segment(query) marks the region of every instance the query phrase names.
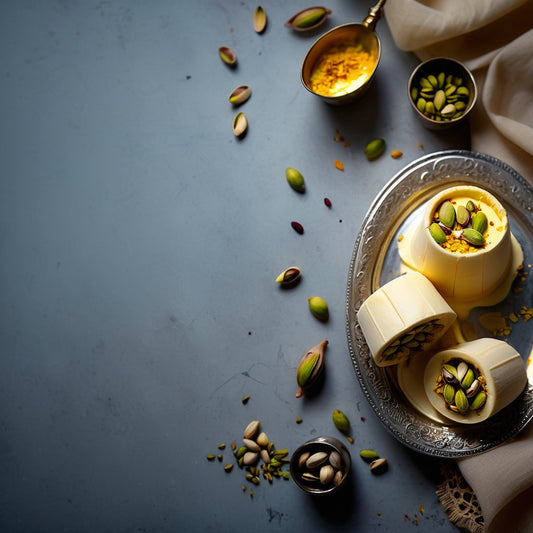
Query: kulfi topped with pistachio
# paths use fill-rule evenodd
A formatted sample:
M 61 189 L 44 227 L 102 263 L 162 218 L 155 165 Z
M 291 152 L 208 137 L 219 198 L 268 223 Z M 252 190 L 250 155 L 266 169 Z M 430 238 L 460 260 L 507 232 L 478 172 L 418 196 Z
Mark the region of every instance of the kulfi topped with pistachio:
M 460 308 L 470 308 L 476 305 L 493 305 L 505 297 L 523 259 L 521 247 L 511 233 L 506 211 L 497 198 L 486 190 L 470 185 L 460 185 L 443 190 L 427 203 L 422 219 L 408 230 L 398 249 L 403 262 L 411 268 L 425 275 L 456 311 L 455 303 Z

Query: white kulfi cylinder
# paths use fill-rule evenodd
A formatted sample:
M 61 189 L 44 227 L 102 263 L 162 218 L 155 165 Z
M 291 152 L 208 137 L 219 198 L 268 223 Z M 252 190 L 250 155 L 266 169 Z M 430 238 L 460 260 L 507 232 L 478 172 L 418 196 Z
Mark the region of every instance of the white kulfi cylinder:
M 432 347 L 456 319 L 455 313 L 426 277 L 417 272 L 409 272 L 392 280 L 378 289 L 364 301 L 357 314 L 357 319 L 375 362 L 379 366 L 389 366 L 416 354 L 424 353 Z
M 442 415 L 454 422 L 465 424 L 474 424 L 485 420 L 494 415 L 513 401 L 522 393 L 527 381 L 526 366 L 521 356 L 514 348 L 504 341 L 492 338 L 481 338 L 461 344 L 433 355 L 428 362 L 424 374 L 424 386 L 427 398 L 435 409 Z M 484 379 L 486 384 L 486 400 L 483 406 L 478 410 L 470 409 L 464 414 L 452 411 L 446 403 L 442 395 L 436 392 L 438 378 L 441 374 L 443 365 L 452 362 L 462 361 L 474 367 Z
M 490 294 L 500 285 L 507 275 L 511 267 L 512 250 L 511 235 L 506 211 L 498 200 L 490 193 L 478 187 L 467 185 L 461 185 L 446 189 L 435 196 L 427 205 L 419 225 L 412 236 L 410 247 L 406 252 L 410 257 L 407 262 L 412 262 L 415 269 L 425 275 L 446 299 L 465 300 L 479 299 Z M 434 240 L 428 229 L 433 221 L 433 215 L 445 200 L 454 200 L 460 198 L 465 200 L 470 199 L 475 203 L 484 206 L 489 220 L 489 234 L 485 247 L 473 253 L 461 253 L 449 251 Z M 405 255 L 401 246 L 399 255 Z

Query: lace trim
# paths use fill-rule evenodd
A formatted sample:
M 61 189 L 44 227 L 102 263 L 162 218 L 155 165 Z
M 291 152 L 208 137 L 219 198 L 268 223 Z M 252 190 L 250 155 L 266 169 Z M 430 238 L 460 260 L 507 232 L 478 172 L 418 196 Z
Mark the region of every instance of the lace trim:
M 444 481 L 438 487 L 436 493 L 451 522 L 470 533 L 484 533 L 485 530 L 483 517 L 480 505 L 475 494 L 463 477 L 457 465 L 454 461 L 444 461 L 441 466 L 441 471 Z

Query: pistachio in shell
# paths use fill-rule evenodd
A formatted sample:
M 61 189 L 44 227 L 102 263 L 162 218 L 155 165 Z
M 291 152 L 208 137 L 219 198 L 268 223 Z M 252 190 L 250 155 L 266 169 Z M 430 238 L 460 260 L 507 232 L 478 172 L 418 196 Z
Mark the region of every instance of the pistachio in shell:
M 303 175 L 295 168 L 290 167 L 286 169 L 286 178 L 289 185 L 296 191 L 301 193 L 305 192 L 305 181 Z
M 229 96 L 229 102 L 236 106 L 241 105 L 249 99 L 251 95 L 251 90 L 249 86 L 245 85 L 241 85 L 233 90 Z
M 334 424 L 338 430 L 344 433 L 348 433 L 350 428 L 350 423 L 348 419 L 344 413 L 340 409 L 335 409 L 332 414 L 332 419 Z
M 237 56 L 234 51 L 230 48 L 226 46 L 223 46 L 219 47 L 219 55 L 223 62 L 227 65 L 231 67 L 235 66 L 237 62 Z
M 261 33 L 265 30 L 267 22 L 267 18 L 265 10 L 262 6 L 257 6 L 254 11 L 253 18 L 253 25 L 254 29 L 257 33 Z
M 236 137 L 242 137 L 246 131 L 248 126 L 247 119 L 244 113 L 240 112 L 233 118 L 233 132 Z
M 319 6 L 316 6 L 307 8 L 295 14 L 285 22 L 284 26 L 297 31 L 307 31 L 316 28 L 325 22 L 326 18 L 331 14 L 331 10 L 325 7 Z
M 301 270 L 296 266 L 291 266 L 279 274 L 275 281 L 285 287 L 291 286 L 301 279 Z
M 318 319 L 322 321 L 327 321 L 329 317 L 329 311 L 328 306 L 324 299 L 318 296 L 314 296 L 309 298 L 308 297 L 308 302 L 309 308 L 312 314 Z
M 306 354 L 301 359 L 297 369 L 297 377 L 298 389 L 296 393 L 297 398 L 301 397 L 305 392 L 310 390 L 315 385 L 322 374 L 325 367 L 324 353 L 329 341 L 325 339 L 318 344 L 306 352 Z

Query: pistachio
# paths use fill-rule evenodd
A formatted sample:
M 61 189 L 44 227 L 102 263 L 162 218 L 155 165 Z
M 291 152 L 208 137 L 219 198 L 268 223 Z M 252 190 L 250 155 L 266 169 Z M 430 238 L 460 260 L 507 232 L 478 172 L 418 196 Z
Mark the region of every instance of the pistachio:
M 329 317 L 329 311 L 328 306 L 324 299 L 318 296 L 313 296 L 308 299 L 308 305 L 311 312 L 316 318 L 322 321 L 327 321 Z
M 482 387 L 481 382 L 477 379 L 475 379 L 467 389 L 466 392 L 467 398 L 471 398 L 475 397 Z
M 469 369 L 469 367 L 467 363 L 463 361 L 462 361 L 457 365 L 456 369 L 457 377 L 458 381 L 462 381 Z
M 268 438 L 267 434 L 265 432 L 261 432 L 256 439 L 256 443 L 261 447 L 263 448 L 267 446 L 269 441 Z
M 333 485 L 337 487 L 340 485 L 343 479 L 343 472 L 340 470 L 338 470 L 335 474 L 333 480 Z
M 305 353 L 305 354 L 301 359 L 297 369 L 297 377 L 298 389 L 296 393 L 296 398 L 300 397 L 315 384 L 322 373 L 324 369 L 324 356 L 325 350 L 328 344 L 328 340 L 325 339 Z
M 245 466 L 255 465 L 259 459 L 259 453 L 250 451 L 249 451 L 244 454 L 243 458 L 243 462 Z
M 462 238 L 470 244 L 479 247 L 485 245 L 486 241 L 482 234 L 478 231 L 472 228 L 465 228 L 462 233 Z M 478 213 L 476 217 L 480 214 Z
M 487 396 L 485 392 L 481 390 L 475 397 L 470 406 L 470 409 L 475 410 L 480 409 L 485 404 Z
M 318 6 L 305 9 L 292 16 L 284 25 L 297 31 L 305 31 L 313 29 L 321 25 L 326 19 L 329 14 L 331 14 L 331 10 L 324 7 Z
M 303 480 L 313 482 L 320 481 L 320 478 L 317 476 L 308 472 L 304 472 L 302 475 Z
M 445 226 L 451 229 L 454 227 L 456 218 L 456 213 L 454 205 L 449 200 L 445 200 L 441 205 L 438 211 L 439 222 Z
M 461 205 L 457 207 L 456 216 L 457 223 L 464 227 L 467 226 L 470 220 L 470 213 L 466 207 L 462 205 Z
M 379 459 L 379 454 L 373 450 L 366 449 L 360 451 L 360 457 L 369 463 L 377 459 Z
M 455 391 L 454 387 L 450 384 L 446 383 L 444 386 L 443 392 L 443 396 L 446 402 L 446 403 L 451 404 L 453 403 L 455 396 Z
M 476 207 L 473 201 L 472 200 L 468 200 L 466 206 L 466 208 L 471 214 L 476 212 Z
M 436 110 L 439 111 L 443 108 L 446 101 L 446 96 L 443 90 L 439 89 L 435 94 L 433 102 Z
M 317 469 L 328 460 L 329 454 L 325 452 L 316 452 L 309 457 L 306 461 L 305 466 L 310 470 L 315 470 Z
M 265 464 L 269 464 L 271 463 L 271 459 L 266 449 L 261 449 L 260 454 L 261 459 L 262 459 Z
M 233 467 L 233 464 L 228 464 L 224 466 L 224 470 L 227 472 L 231 471 Z
M 387 469 L 388 465 L 387 459 L 383 458 L 380 458 L 375 460 L 370 463 L 370 469 L 372 473 L 378 474 L 382 473 Z
M 461 387 L 466 390 L 471 386 L 475 378 L 474 371 L 470 368 L 469 368 L 461 381 Z
M 232 67 L 236 65 L 237 61 L 237 57 L 234 51 L 230 48 L 226 46 L 222 46 L 220 47 L 219 48 L 219 55 L 224 63 Z
M 299 456 L 298 460 L 298 464 L 299 468 L 303 468 L 307 460 L 310 456 L 310 452 L 309 451 L 305 451 Z
M 260 422 L 257 420 L 253 420 L 255 421 L 250 422 L 246 428 L 245 429 L 243 436 L 246 439 L 252 439 L 258 432 L 260 426 Z
M 229 102 L 236 106 L 237 106 L 245 102 L 250 98 L 251 94 L 251 90 L 249 86 L 245 85 L 241 85 L 232 91 L 229 97 Z
M 463 414 L 467 412 L 470 406 L 468 400 L 465 393 L 462 389 L 458 389 L 455 394 L 454 403 L 455 401 L 455 406 L 458 408 L 459 412 Z
M 384 151 L 385 147 L 385 143 L 384 139 L 378 138 L 369 142 L 365 148 L 364 153 L 368 160 L 374 160 L 381 156 Z
M 488 228 L 488 220 L 486 214 L 482 211 L 478 211 L 473 218 L 472 223 L 472 229 L 477 230 L 482 236 Z
M 247 119 L 244 113 L 240 112 L 233 118 L 233 132 L 236 137 L 242 137 L 246 131 L 248 126 Z
M 326 485 L 331 482 L 335 475 L 335 470 L 332 466 L 328 464 L 321 467 L 319 475 L 321 485 Z
M 350 427 L 350 423 L 348 419 L 344 413 L 338 409 L 335 409 L 332 414 L 332 419 L 334 424 L 338 430 L 344 433 L 348 433 Z
M 338 470 L 341 469 L 342 464 L 342 460 L 340 455 L 337 451 L 332 451 L 329 455 L 329 462 L 332 467 Z
M 215 459 L 215 455 L 211 454 L 210 454 L 206 456 L 207 460 L 212 461 Z
M 244 438 L 243 441 L 244 445 L 246 446 L 249 451 L 255 452 L 259 452 L 260 450 L 260 446 L 254 441 L 253 440 Z
M 249 449 L 245 446 L 240 446 L 235 452 L 235 456 L 238 460 L 239 459 L 244 456 L 244 455 L 248 450 Z
M 288 286 L 293 284 L 300 279 L 301 275 L 301 270 L 295 266 L 291 266 L 279 274 L 275 281 L 283 286 Z
M 267 18 L 265 10 L 262 6 L 257 6 L 254 11 L 253 18 L 253 24 L 254 30 L 258 33 L 262 33 L 266 27 L 267 22 Z
M 446 235 L 443 229 L 438 223 L 434 222 L 428 228 L 431 236 L 438 244 L 442 244 L 446 242 Z
M 297 169 L 290 167 L 286 169 L 286 177 L 287 181 L 292 188 L 296 191 L 302 193 L 305 191 L 305 182 L 303 176 Z

